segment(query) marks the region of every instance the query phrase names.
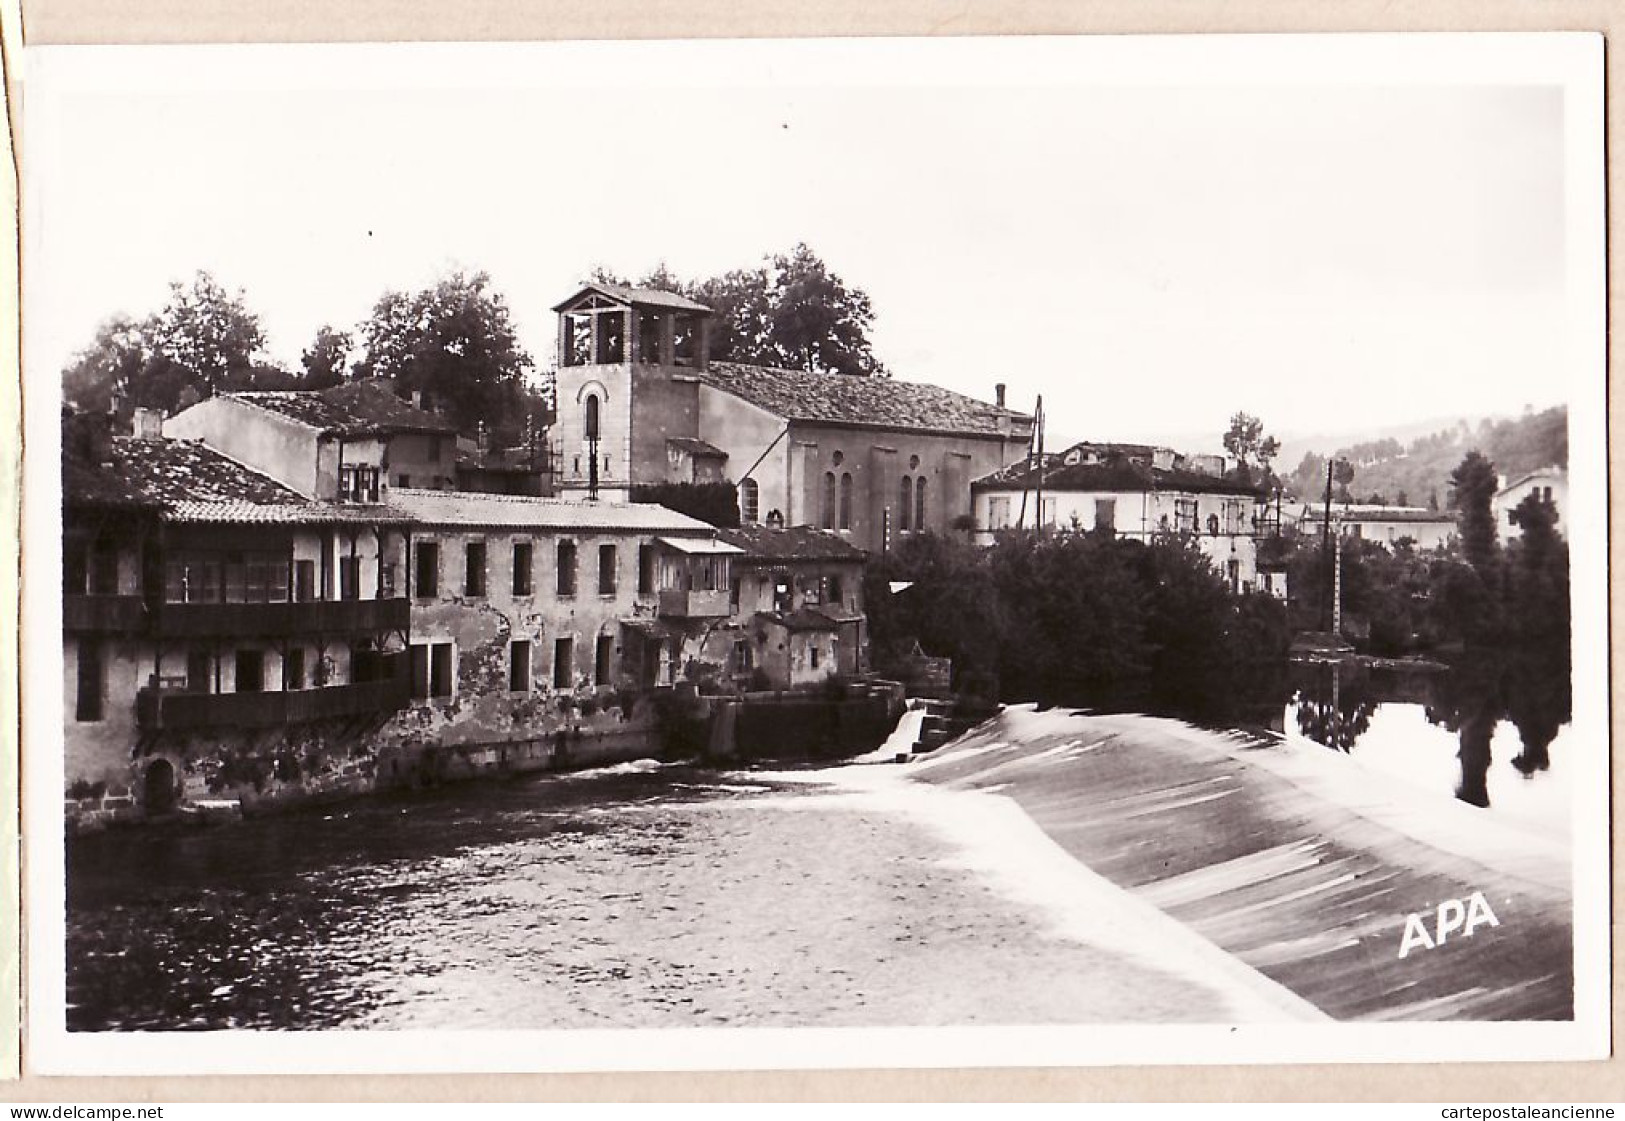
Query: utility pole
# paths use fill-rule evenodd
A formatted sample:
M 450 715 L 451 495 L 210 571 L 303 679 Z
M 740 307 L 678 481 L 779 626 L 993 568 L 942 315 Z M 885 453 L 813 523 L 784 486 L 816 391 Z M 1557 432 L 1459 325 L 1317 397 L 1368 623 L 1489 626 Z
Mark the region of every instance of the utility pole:
M 1332 540 L 1330 512 L 1332 493 L 1334 458 L 1328 455 L 1323 518 L 1323 544 L 1322 552 L 1323 558 L 1329 558 Z M 1336 596 L 1337 589 L 1333 586 L 1326 607 L 1322 614 L 1323 629 L 1330 630 L 1333 610 L 1330 600 Z M 1335 573 L 1331 578 L 1334 585 L 1336 578 Z
M 1335 637 L 1341 638 L 1341 580 L 1342 568 L 1340 538 L 1340 534 L 1334 533 L 1332 537 L 1334 553 L 1334 565 L 1332 611 L 1332 632 Z
M 1035 412 L 1036 441 L 1038 468 L 1036 495 L 1036 506 L 1035 525 L 1041 534 L 1044 528 L 1043 511 L 1044 479 L 1045 466 L 1044 459 L 1044 420 L 1042 396 L 1038 395 L 1036 403 Z

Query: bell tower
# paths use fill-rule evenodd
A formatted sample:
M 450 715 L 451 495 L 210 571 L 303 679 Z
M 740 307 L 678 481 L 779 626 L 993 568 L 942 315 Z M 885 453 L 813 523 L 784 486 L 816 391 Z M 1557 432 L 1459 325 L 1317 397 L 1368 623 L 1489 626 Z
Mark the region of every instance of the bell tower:
M 558 318 L 557 420 L 550 438 L 557 449 L 556 478 L 562 496 L 624 503 L 632 485 L 667 481 L 669 438 L 697 436 L 697 373 L 708 368 L 711 309 L 672 292 L 594 282 L 554 308 Z

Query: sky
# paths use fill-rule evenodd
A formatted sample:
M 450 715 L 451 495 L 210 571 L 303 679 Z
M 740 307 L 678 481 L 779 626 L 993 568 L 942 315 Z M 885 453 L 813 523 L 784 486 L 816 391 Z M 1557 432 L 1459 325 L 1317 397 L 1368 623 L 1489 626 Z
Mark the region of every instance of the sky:
M 321 324 L 353 329 L 385 290 L 422 288 L 453 267 L 489 271 L 538 367 L 553 364 L 553 307 L 598 264 L 635 277 L 661 262 L 681 276 L 712 276 L 806 241 L 841 278 L 873 299 L 875 352 L 896 375 L 991 399 L 995 382 L 1024 410 L 1042 393 L 1054 445 L 1065 439 L 1177 440 L 1216 448 L 1232 412 L 1248 410 L 1278 435 L 1369 430 L 1434 417 L 1504 414 L 1566 401 L 1572 392 L 1577 290 L 1574 150 L 1561 73 L 1498 45 L 1457 55 L 1287 39 L 1242 44 L 1057 40 L 806 43 L 571 44 L 501 48 L 50 49 L 35 55 L 25 83 L 25 351 L 30 377 L 53 379 L 109 315 L 156 311 L 171 281 L 208 269 L 262 317 L 273 357 L 292 367 Z

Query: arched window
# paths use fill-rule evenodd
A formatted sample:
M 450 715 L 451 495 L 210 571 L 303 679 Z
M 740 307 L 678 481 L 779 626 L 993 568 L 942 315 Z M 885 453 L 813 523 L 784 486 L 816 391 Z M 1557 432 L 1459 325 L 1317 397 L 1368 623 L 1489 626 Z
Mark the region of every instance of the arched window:
M 911 478 L 905 475 L 901 480 L 899 494 L 899 531 L 906 532 L 911 528 L 911 516 L 913 508 L 913 486 Z
M 598 397 L 594 394 L 589 394 L 585 400 L 585 438 L 590 441 L 600 438 L 600 406 Z
M 850 530 L 852 523 L 853 480 L 851 473 L 843 473 L 840 480 L 839 511 L 839 528 L 843 530 Z
M 926 477 L 921 476 L 916 480 L 915 489 L 914 529 L 918 532 L 925 531 L 926 513 Z
M 747 478 L 740 482 L 739 489 L 740 516 L 742 524 L 753 524 L 757 522 L 759 514 L 759 488 L 755 479 Z
M 826 529 L 833 529 L 835 525 L 836 505 L 836 478 L 833 472 L 826 472 L 824 479 L 823 501 L 822 508 L 822 526 Z
M 1207 527 L 1210 535 L 1218 535 L 1220 526 L 1218 515 L 1209 513 L 1207 520 Z

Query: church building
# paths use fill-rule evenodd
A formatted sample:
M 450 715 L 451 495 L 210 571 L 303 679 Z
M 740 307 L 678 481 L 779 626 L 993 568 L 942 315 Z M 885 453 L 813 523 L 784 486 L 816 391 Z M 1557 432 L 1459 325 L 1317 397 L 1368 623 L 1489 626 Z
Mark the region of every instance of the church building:
M 670 292 L 593 282 L 556 307 L 559 327 L 558 414 L 555 431 L 559 485 L 564 496 L 624 502 L 635 485 L 731 480 L 738 486 L 741 523 L 816 527 L 840 534 L 860 549 L 880 554 L 913 532 L 947 533 L 971 515 L 971 482 L 1026 456 L 1031 437 L 1033 417 L 1004 407 L 1002 384 L 992 404 L 929 385 L 882 377 L 857 377 L 717 361 L 710 358 L 711 309 Z

